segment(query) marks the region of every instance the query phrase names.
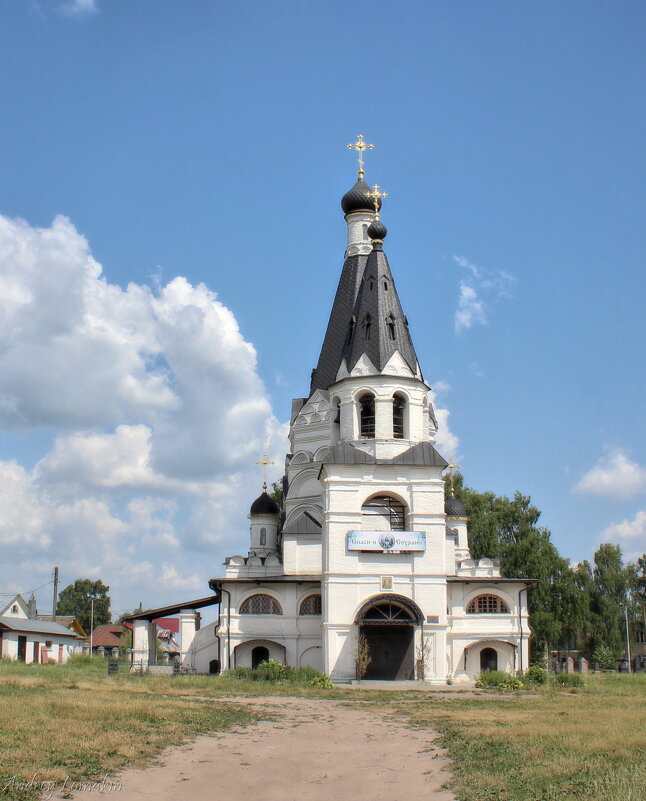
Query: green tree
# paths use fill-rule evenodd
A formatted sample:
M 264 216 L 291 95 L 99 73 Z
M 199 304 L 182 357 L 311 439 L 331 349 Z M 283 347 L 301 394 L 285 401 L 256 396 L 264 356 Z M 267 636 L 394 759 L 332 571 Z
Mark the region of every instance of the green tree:
M 101 580 L 83 579 L 77 579 L 74 583 L 67 586 L 61 591 L 57 605 L 56 614 L 61 615 L 72 615 L 76 617 L 83 628 L 89 635 L 90 627 L 91 599 L 94 595 L 94 627 L 110 622 L 110 598 L 108 594 L 109 588 Z
M 623 615 L 622 604 L 626 604 L 629 585 L 630 570 L 623 565 L 620 546 L 606 543 L 599 546 L 594 555 L 594 566 L 590 568 L 592 580 L 590 603 L 590 626 L 587 639 L 587 651 L 592 652 L 600 646 L 607 646 L 616 656 L 624 651 L 625 637 L 623 631 Z
M 465 505 L 469 519 L 469 546 L 473 559 L 496 558 L 500 560 L 502 576 L 538 579 L 538 584 L 528 595 L 528 601 L 532 631 L 532 656 L 539 661 L 546 648 L 563 647 L 575 647 L 579 630 L 585 619 L 586 611 L 586 600 L 566 559 L 561 556 L 552 542 L 549 530 L 538 525 L 541 511 L 531 503 L 531 498 L 516 491 L 512 499 L 489 492 L 480 493 L 464 485 L 462 477 L 458 473 L 454 480 L 456 497 Z

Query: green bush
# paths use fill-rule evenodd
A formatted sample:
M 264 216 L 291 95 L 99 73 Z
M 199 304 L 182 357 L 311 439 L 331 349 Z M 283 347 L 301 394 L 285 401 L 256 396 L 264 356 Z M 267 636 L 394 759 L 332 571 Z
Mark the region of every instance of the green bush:
M 592 662 L 597 664 L 601 670 L 616 670 L 617 664 L 616 654 L 605 644 L 602 644 L 596 647 L 592 655 Z
M 527 683 L 541 685 L 547 684 L 548 679 L 548 672 L 538 665 L 533 665 L 524 673 L 524 678 Z
M 307 684 L 308 681 L 312 679 L 317 678 L 322 675 L 319 671 L 312 667 L 308 666 L 302 666 L 304 667 L 289 670 L 286 677 L 288 682 L 299 685 Z
M 305 683 L 306 686 L 327 688 L 329 689 L 334 687 L 330 679 L 327 675 L 322 674 L 318 673 L 320 674 L 309 679 Z
M 328 677 L 312 667 L 306 666 L 296 669 L 283 665 L 276 660 L 271 659 L 261 663 L 254 669 L 247 667 L 237 667 L 228 671 L 225 675 L 231 678 L 247 681 L 263 681 L 273 683 L 284 681 L 299 686 L 333 687 Z
M 255 671 L 257 675 L 258 680 L 265 681 L 274 682 L 286 679 L 289 670 L 287 667 L 276 660 L 270 659 L 259 664 Z
M 504 689 L 523 689 L 523 684 L 521 680 L 504 671 L 494 670 L 482 673 L 476 682 L 476 687 L 481 687 Z
M 556 685 L 566 687 L 582 687 L 585 683 L 583 677 L 580 673 L 574 673 L 570 674 L 564 673 L 560 673 L 555 676 L 554 681 Z
M 255 671 L 248 667 L 237 667 L 227 671 L 226 675 L 237 679 L 244 680 L 257 680 L 255 673 Z

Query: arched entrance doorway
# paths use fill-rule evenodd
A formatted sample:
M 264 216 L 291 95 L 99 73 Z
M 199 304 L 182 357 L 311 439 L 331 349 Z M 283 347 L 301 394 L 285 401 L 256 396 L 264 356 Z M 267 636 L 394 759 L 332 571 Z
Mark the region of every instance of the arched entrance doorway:
M 415 676 L 414 631 L 416 626 L 423 621 L 422 613 L 414 602 L 401 596 L 383 596 L 370 600 L 362 609 L 357 617 L 360 635 L 365 637 L 370 659 L 364 679 L 383 680 L 413 680 Z
M 251 655 L 252 667 L 254 669 L 258 667 L 261 663 L 269 661 L 269 651 L 267 647 L 261 646 L 257 646 L 253 648 Z
M 481 672 L 496 670 L 498 669 L 498 658 L 497 651 L 490 647 L 486 647 L 480 653 L 480 668 Z

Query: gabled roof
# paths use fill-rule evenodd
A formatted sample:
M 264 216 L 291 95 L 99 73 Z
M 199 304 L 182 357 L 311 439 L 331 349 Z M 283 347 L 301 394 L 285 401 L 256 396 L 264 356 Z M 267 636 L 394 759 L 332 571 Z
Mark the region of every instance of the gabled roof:
M 21 611 L 23 615 L 28 616 L 28 605 L 22 595 L 18 593 L 12 599 L 7 602 L 1 602 L 4 604 L 0 606 L 0 617 L 6 614 L 14 604 L 17 604 Z M 14 615 L 6 615 L 12 617 Z
M 95 628 L 91 636 L 92 644 L 92 648 L 101 646 L 109 648 L 124 646 L 125 644 L 122 636 L 124 632 L 124 627 L 116 624 L 104 624 Z M 90 635 L 86 639 L 89 644 L 90 641 Z
M 446 467 L 448 463 L 429 442 L 424 442 L 414 445 L 392 459 L 377 459 L 371 454 L 358 448 L 347 442 L 340 442 L 332 448 L 322 461 L 325 464 L 393 464 Z
M 71 637 L 77 639 L 81 639 L 76 633 L 57 623 L 46 621 L 27 619 L 15 617 L 3 616 L 0 619 L 0 627 L 15 631 L 46 635 Z
M 284 527 L 282 532 L 283 536 L 297 534 L 320 535 L 322 531 L 322 524 L 314 518 L 309 512 L 305 511 L 300 514 L 292 521 Z

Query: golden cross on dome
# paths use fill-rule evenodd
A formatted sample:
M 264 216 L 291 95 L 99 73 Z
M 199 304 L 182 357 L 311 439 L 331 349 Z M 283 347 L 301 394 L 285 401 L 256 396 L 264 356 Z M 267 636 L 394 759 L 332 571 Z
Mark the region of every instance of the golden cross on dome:
M 260 460 L 256 460 L 256 464 L 262 465 L 263 469 L 263 491 L 267 491 L 267 466 L 276 464 L 275 460 L 270 460 L 268 454 L 265 452 Z
M 375 208 L 375 219 L 379 219 L 379 202 L 380 198 L 388 197 L 388 192 L 379 192 L 380 187 L 378 184 L 374 184 L 372 190 L 366 193 L 370 196 L 373 200 Z
M 364 173 L 363 151 L 370 149 L 374 149 L 374 144 L 369 144 L 365 142 L 362 134 L 358 134 L 357 142 L 348 144 L 346 148 L 356 150 L 358 153 L 358 159 L 359 169 L 358 171 L 359 177 L 363 177 Z
M 453 456 L 449 458 L 449 463 L 446 469 L 450 471 L 449 476 L 449 480 L 451 491 L 451 496 L 455 496 L 454 485 L 454 475 L 453 471 L 462 467 L 462 464 L 456 464 Z

